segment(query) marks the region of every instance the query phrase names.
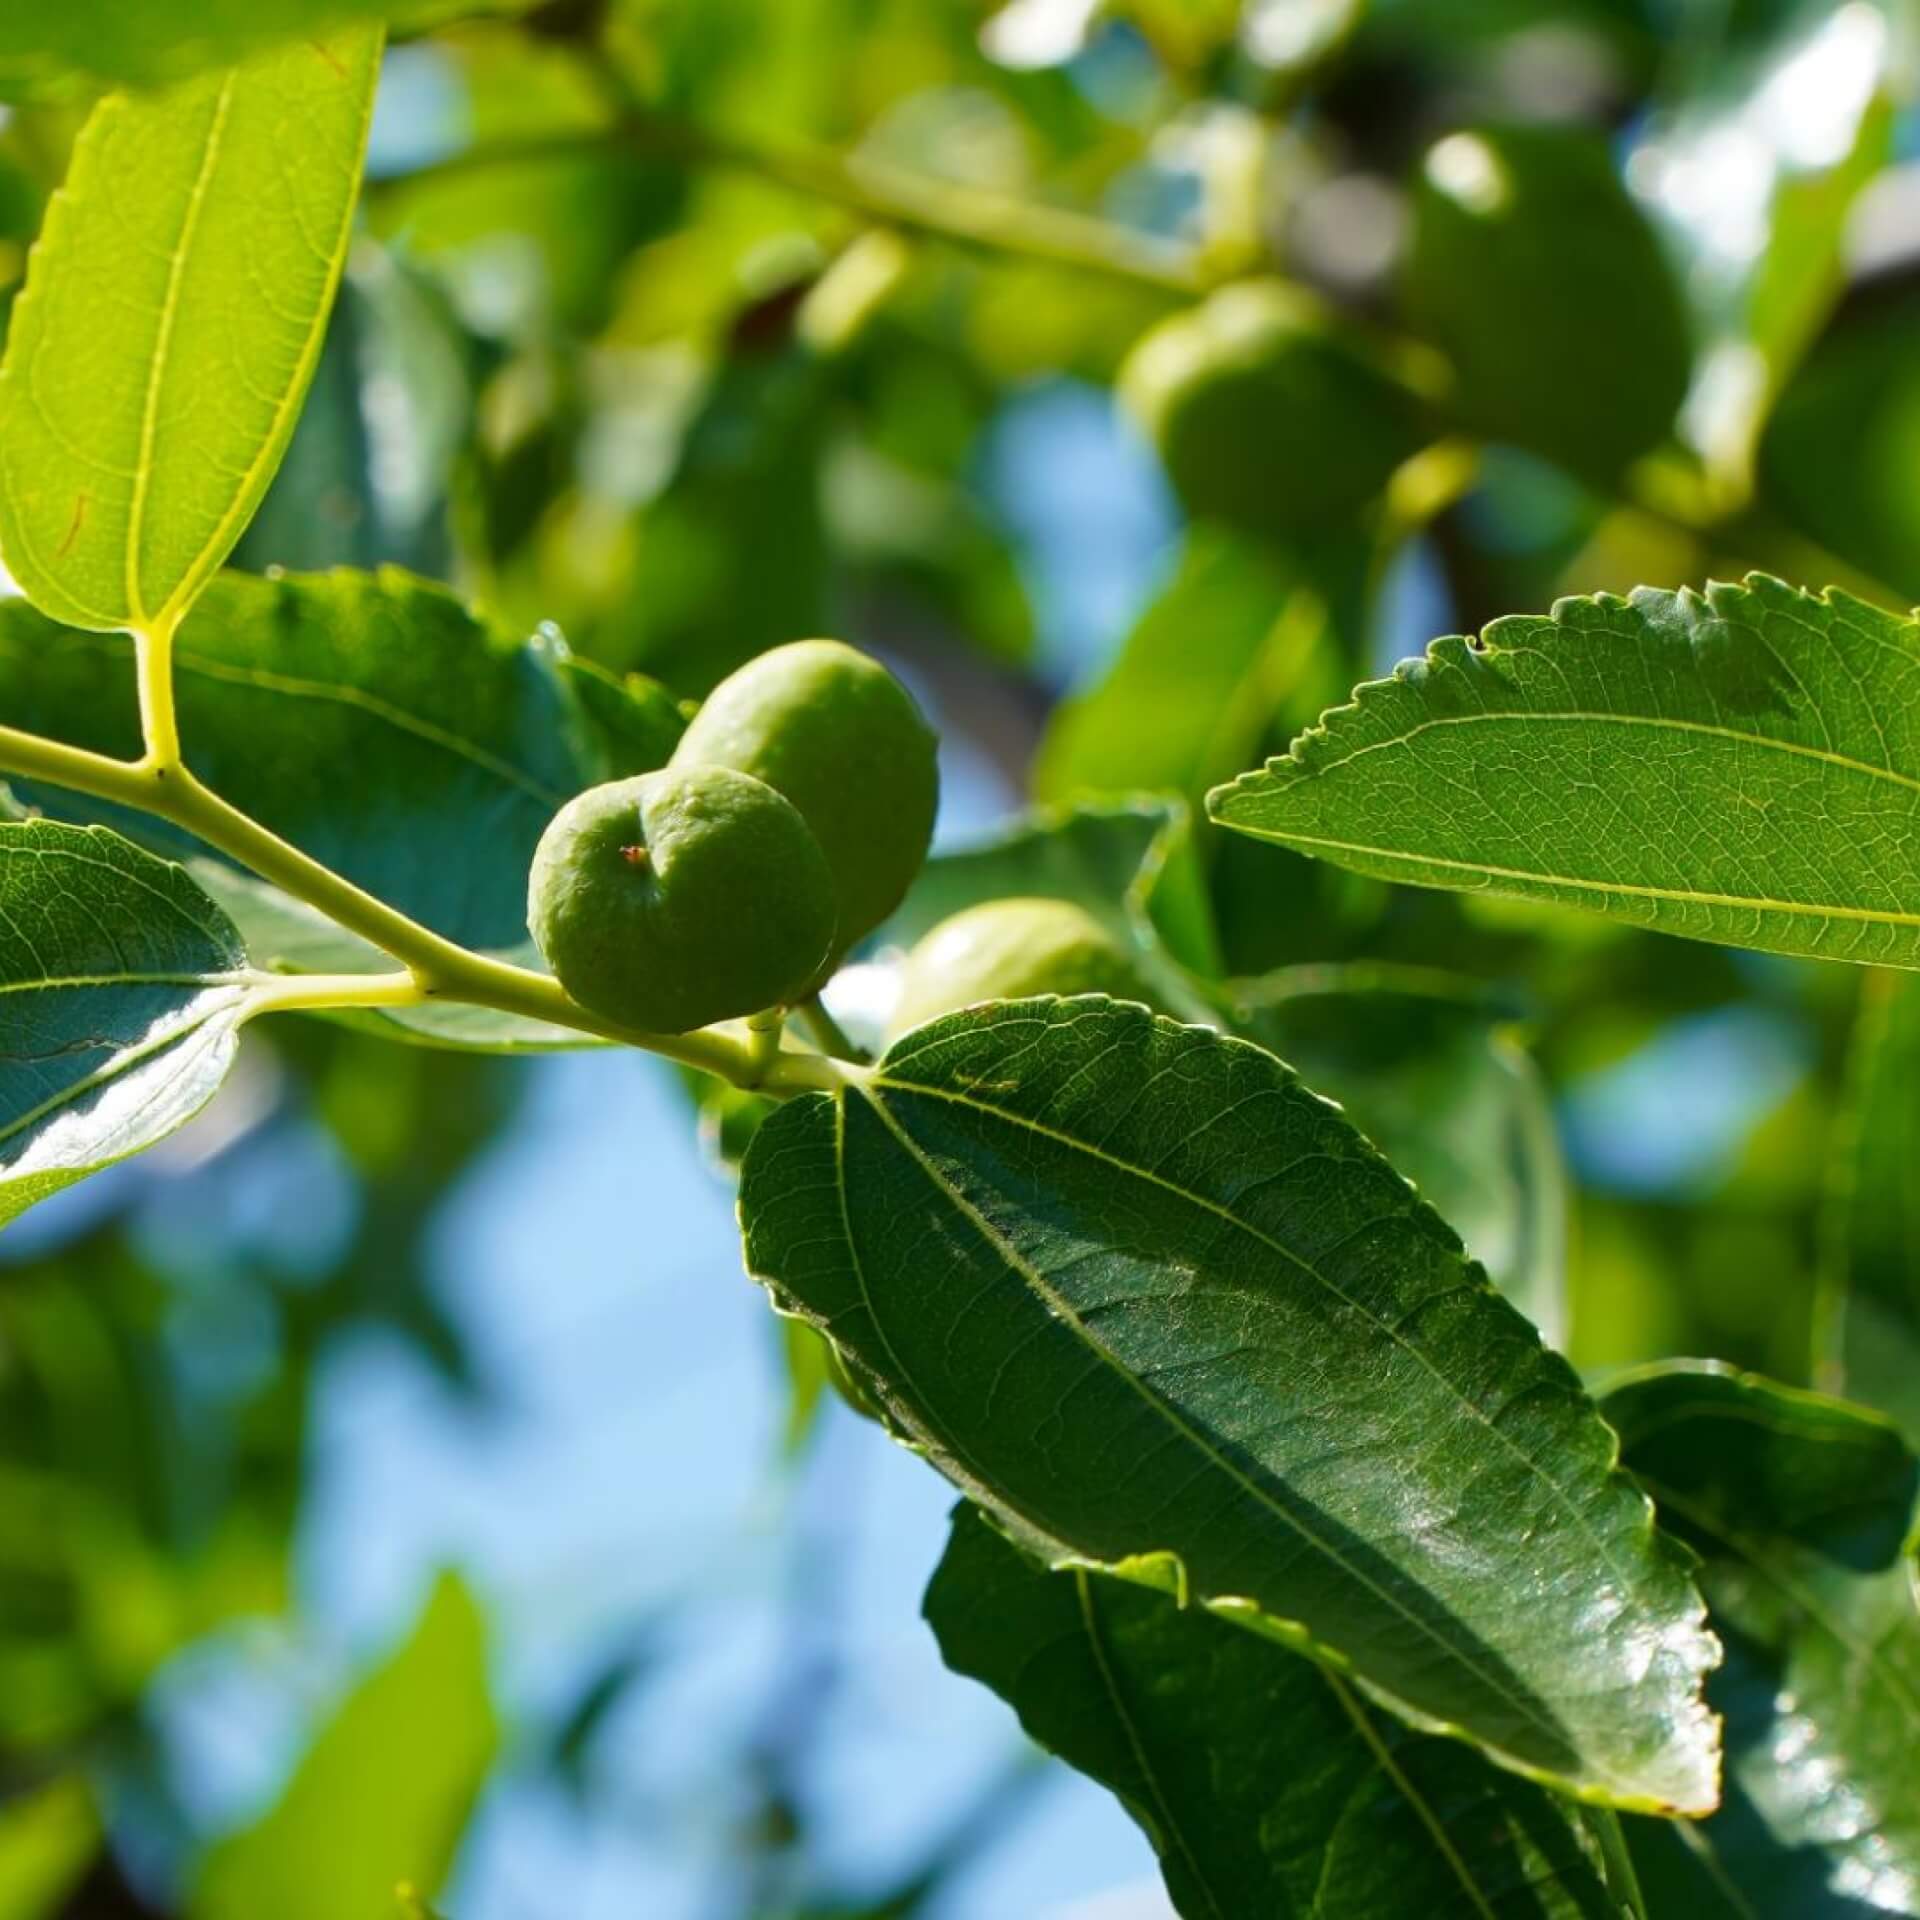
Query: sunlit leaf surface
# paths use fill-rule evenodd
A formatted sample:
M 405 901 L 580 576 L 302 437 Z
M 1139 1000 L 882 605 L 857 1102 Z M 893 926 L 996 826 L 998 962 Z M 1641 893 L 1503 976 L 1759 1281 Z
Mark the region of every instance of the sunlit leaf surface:
M 1568 1368 L 1463 1256 L 1457 1238 L 1348 1124 L 1261 1049 L 1099 999 L 1017 1002 L 928 1024 L 897 1044 L 874 1075 L 836 1097 L 803 1097 L 769 1118 L 748 1150 L 740 1199 L 749 1266 L 782 1305 L 825 1330 L 906 1437 L 1045 1558 L 1119 1569 L 1313 1651 L 1422 1726 L 1465 1731 L 1510 1765 L 1626 1805 L 1703 1810 L 1714 1802 L 1716 1731 L 1697 1694 L 1716 1653 L 1685 1571 L 1653 1535 L 1646 1502 L 1614 1471 L 1611 1438 Z

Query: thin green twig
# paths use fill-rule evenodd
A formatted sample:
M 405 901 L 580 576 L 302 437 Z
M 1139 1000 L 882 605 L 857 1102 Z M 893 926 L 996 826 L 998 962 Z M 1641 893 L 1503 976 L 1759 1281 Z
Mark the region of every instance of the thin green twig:
M 843 1085 L 849 1069 L 815 1054 L 780 1050 L 768 1059 L 747 1041 L 713 1029 L 680 1035 L 652 1034 L 609 1021 L 577 1005 L 553 977 L 469 950 L 394 909 L 278 836 L 205 786 L 183 763 L 165 766 L 116 759 L 0 727 L 0 773 L 40 780 L 151 814 L 185 830 L 384 951 L 405 969 L 405 976 L 332 976 L 307 988 L 294 975 L 259 987 L 252 1009 L 265 1012 L 287 1007 L 418 1004 L 439 1000 L 483 1006 L 653 1052 L 740 1085 L 779 1095 Z
M 625 112 L 602 128 L 530 139 L 481 142 L 423 168 L 373 185 L 386 192 L 431 178 L 545 159 L 626 150 L 692 169 L 710 168 L 747 173 L 809 199 L 843 208 L 873 222 L 927 238 L 1110 278 L 1179 297 L 1205 292 L 1211 280 L 1194 249 L 1101 218 L 959 183 L 868 156 L 797 143 L 773 145 L 639 112 Z

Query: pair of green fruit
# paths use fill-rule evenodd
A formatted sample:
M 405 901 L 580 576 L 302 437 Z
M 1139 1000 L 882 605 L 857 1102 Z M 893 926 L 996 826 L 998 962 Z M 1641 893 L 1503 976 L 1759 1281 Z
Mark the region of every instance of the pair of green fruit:
M 688 728 L 666 769 L 589 789 L 560 810 L 536 848 L 529 885 L 529 926 L 558 979 L 581 1005 L 634 1029 L 670 1034 L 790 1004 L 819 990 L 850 946 L 897 907 L 927 853 L 938 797 L 934 736 L 904 688 L 873 660 L 833 640 L 809 640 L 769 651 L 720 684 Z M 1152 997 L 1120 945 L 1083 910 L 1057 899 L 1007 898 L 972 906 L 937 925 L 908 956 L 890 1035 L 975 1001 L 1100 991 L 1138 1000 Z
M 927 854 L 938 798 L 935 737 L 906 690 L 879 663 L 834 640 L 807 640 L 765 652 L 720 684 L 690 724 L 665 769 L 590 789 L 561 809 L 538 844 L 529 881 L 529 925 L 555 976 L 582 1006 L 635 1029 L 672 1034 L 798 1002 L 820 989 L 849 947 L 896 908 Z

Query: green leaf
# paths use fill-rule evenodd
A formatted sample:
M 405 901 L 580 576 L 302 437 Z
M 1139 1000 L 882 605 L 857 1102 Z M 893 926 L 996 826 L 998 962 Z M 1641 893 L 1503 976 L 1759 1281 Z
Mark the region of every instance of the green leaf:
M 69 1910 L 68 1900 L 101 1848 L 102 1836 L 91 1793 L 78 1775 L 59 1779 L 0 1804 L 0 1912 L 10 1920 L 51 1920 Z
M 1351 1673 L 1367 1692 L 1425 1729 L 1466 1733 L 1505 1765 L 1626 1806 L 1704 1810 L 1715 1800 L 1715 1731 L 1697 1690 L 1716 1653 L 1686 1573 L 1654 1539 L 1647 1504 L 1614 1469 L 1612 1440 L 1567 1367 L 1464 1257 L 1453 1234 L 1339 1114 L 1260 1048 L 1096 998 L 1016 1002 L 937 1020 L 902 1039 L 869 1078 L 774 1113 L 749 1148 L 740 1191 L 748 1265 L 781 1307 L 821 1327 L 900 1432 L 1034 1551 L 1172 1589 Z
M 186 1304 L 206 1281 L 205 1267 L 169 1279 L 148 1262 L 119 1225 L 101 1224 L 13 1266 L 0 1296 L 0 1340 L 9 1358 L 0 1396 L 1 1561 L 12 1603 L 0 1615 L 0 1742 L 10 1752 L 82 1751 L 93 1736 L 125 1719 L 163 1664 L 225 1623 L 279 1612 L 288 1603 L 287 1550 L 299 1479 L 304 1401 L 297 1376 L 213 1380 L 203 1368 L 188 1376 L 169 1359 L 183 1312 L 194 1313 L 201 1345 L 218 1344 L 219 1310 Z
M 1720 1869 L 1756 1913 L 1796 1919 L 1870 1911 L 1920 1914 L 1920 1622 L 1906 1540 L 1920 1467 L 1891 1424 L 1864 1410 L 1708 1364 L 1678 1363 L 1626 1379 L 1605 1397 L 1602 1409 L 1621 1434 L 1624 1459 L 1654 1495 L 1663 1522 L 1704 1556 L 1702 1580 L 1731 1657 L 1712 1694 L 1728 1715 L 1728 1807 L 1701 1830 Z
M 0 1048 L 0 1224 L 86 1175 L 152 1145 L 192 1117 L 212 1095 L 230 1065 L 246 1000 L 246 957 L 233 924 L 183 869 L 135 847 L 110 831 L 37 821 L 0 824 L 0 995 L 8 1005 Z
M 207 67 L 229 64 L 283 41 L 324 38 L 361 22 L 416 27 L 458 14 L 505 10 L 518 0 L 75 0 L 69 5 L 24 5 L 0 14 L 0 99 L 118 86 L 152 87 L 185 78 Z
M 1852 1045 L 1847 1090 L 1829 1173 L 1830 1203 L 1825 1280 L 1828 1350 L 1815 1360 L 1836 1370 L 1832 1383 L 1903 1421 L 1910 1439 L 1920 1440 L 1920 1190 L 1913 1173 L 1920 1160 L 1920 993 L 1905 975 L 1877 971 L 1865 977 Z
M 1913 719 L 1920 627 L 1834 590 L 1817 597 L 1755 574 L 1744 585 L 1559 600 L 1549 616 L 1498 619 L 1479 640 L 1443 638 L 1388 680 L 1366 684 L 1279 758 L 1209 797 L 1219 823 L 1389 880 L 1577 905 L 1658 931 L 1778 952 L 1920 968 L 1920 731 Z
M 1359 965 L 1294 967 L 1233 988 L 1232 1028 L 1287 1061 L 1317 1093 L 1340 1102 L 1352 1120 L 1455 1229 L 1503 1293 L 1539 1328 L 1548 1345 L 1564 1345 L 1567 1180 L 1542 1075 L 1512 1033 L 1515 1012 L 1476 981 L 1416 969 Z
M 1213 528 L 1191 533 L 1172 576 L 1126 639 L 1110 671 L 1093 687 L 1064 701 L 1051 718 L 1034 770 L 1034 792 L 1041 800 L 1062 801 L 1084 793 L 1177 792 L 1197 804 L 1208 785 L 1231 777 L 1268 738 L 1275 713 L 1303 683 L 1325 697 L 1335 692 L 1312 684 L 1324 677 L 1325 605 L 1311 585 L 1272 552 Z M 1302 720 L 1316 709 L 1303 703 Z
M 1920 448 L 1920 367 L 1910 350 L 1920 306 L 1910 290 L 1896 298 L 1884 297 L 1843 312 L 1820 338 L 1779 398 L 1761 441 L 1759 464 L 1764 503 L 1793 528 L 1907 598 L 1920 598 L 1920 493 L 1906 483 Z
M 1674 278 L 1651 228 L 1627 193 L 1603 138 L 1587 130 L 1516 124 L 1451 132 L 1426 154 L 1416 187 L 1406 297 L 1414 324 L 1445 353 L 1457 372 L 1460 410 L 1488 436 L 1526 446 L 1603 481 L 1666 437 L 1688 383 L 1691 355 L 1687 320 Z
M 1389 1913 L 1447 1916 L 1618 1916 L 1571 1803 L 1496 1769 L 1465 1745 L 1414 1733 L 1368 1704 L 1345 1680 L 1282 1646 L 1237 1630 L 1210 1612 L 1081 1567 L 1053 1573 L 1006 1540 L 974 1509 L 962 1504 L 923 1607 L 949 1666 L 987 1685 L 1015 1708 L 1030 1736 L 1117 1794 L 1154 1843 L 1175 1909 L 1189 1920 L 1366 1920 Z
M 676 703 L 649 681 L 619 681 L 573 656 L 550 630 L 523 642 L 486 626 L 448 590 L 395 571 L 267 578 L 222 574 L 182 625 L 175 648 L 176 701 L 188 765 L 236 805 L 375 895 L 466 945 L 531 955 L 525 923 L 526 874 L 535 843 L 555 811 L 583 787 L 662 765 L 683 725 Z M 136 753 L 139 734 L 127 638 L 64 631 L 20 602 L 0 605 L 0 707 L 13 723 L 101 752 Z M 391 963 L 302 905 L 217 861 L 184 834 L 54 789 L 20 784 L 21 793 L 46 811 L 107 820 L 178 855 L 196 855 L 195 872 L 236 918 L 257 961 L 304 971 L 368 971 Z M 502 1047 L 578 1042 L 537 1023 L 470 1008 L 397 1009 L 382 1024 L 454 1044 Z
M 471 1596 L 457 1578 L 442 1577 L 406 1643 L 359 1684 L 307 1752 L 280 1802 L 259 1822 L 216 1846 L 204 1866 L 189 1909 L 194 1920 L 348 1920 L 392 1914 L 403 1882 L 430 1890 L 441 1883 L 497 1749 L 499 1732 L 488 1691 L 483 1622 Z
M 1191 868 L 1191 830 L 1185 808 L 1177 802 L 1137 797 L 1129 801 L 1081 804 L 1070 809 L 1036 809 L 986 840 L 930 859 L 899 910 L 879 932 L 881 945 L 908 948 L 939 922 L 974 904 L 1009 896 L 1060 898 L 1080 906 L 1107 929 L 1168 1006 L 1200 1018 L 1210 1013 L 1187 969 L 1212 970 L 1218 956 L 1203 888 Z
M 154 628 L 184 611 L 231 551 L 283 455 L 316 361 L 345 255 L 379 63 L 380 32 L 361 29 L 271 52 L 244 66 L 207 73 L 160 97 L 113 95 L 96 107 L 77 143 L 65 187 L 50 205 L 12 321 L 0 382 L 0 557 L 31 600 L 57 619 L 88 629 Z

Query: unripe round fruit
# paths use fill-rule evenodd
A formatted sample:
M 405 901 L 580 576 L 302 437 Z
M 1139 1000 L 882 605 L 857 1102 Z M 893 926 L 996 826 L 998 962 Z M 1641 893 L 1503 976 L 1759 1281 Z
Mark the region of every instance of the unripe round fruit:
M 970 907 L 937 924 L 916 944 L 905 962 L 900 995 L 888 1025 L 888 1039 L 939 1016 L 978 1002 L 1050 994 L 1102 993 L 1155 1006 L 1157 1000 L 1128 955 L 1100 923 L 1081 908 L 1058 898 L 1008 897 Z
M 1227 288 L 1154 328 L 1135 348 L 1121 373 L 1121 397 L 1157 448 L 1172 486 L 1191 515 L 1264 536 L 1323 527 L 1348 519 L 1380 495 L 1391 475 L 1426 439 L 1418 405 L 1405 390 L 1329 333 L 1297 294 L 1265 283 L 1249 282 Z
M 1533 449 L 1602 484 L 1667 438 L 1688 392 L 1696 357 L 1687 298 L 1657 233 L 1623 180 L 1611 142 L 1596 132 L 1564 126 L 1506 124 L 1459 130 L 1445 136 L 1426 154 L 1412 198 L 1412 227 L 1405 265 L 1405 306 L 1415 326 L 1445 355 L 1458 376 L 1453 405 L 1480 432 Z
M 567 804 L 548 826 L 534 854 L 529 883 L 529 925 L 559 983 L 583 1006 L 625 1026 L 672 1034 L 793 1002 L 835 940 L 832 882 L 824 855 L 797 811 L 770 786 L 725 767 L 672 768 L 592 788 Z
M 831 953 L 812 983 L 821 984 L 850 945 L 881 922 L 899 903 L 926 856 L 937 804 L 936 738 L 903 686 L 876 661 L 835 640 L 813 639 L 778 647 L 757 657 L 719 684 L 690 723 L 672 759 L 675 768 L 717 764 L 750 774 L 778 791 L 798 810 L 821 847 L 832 876 L 838 931 Z

